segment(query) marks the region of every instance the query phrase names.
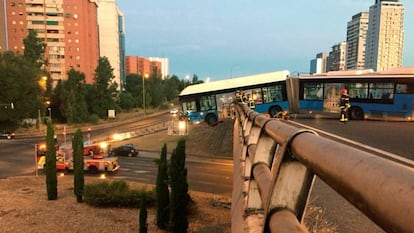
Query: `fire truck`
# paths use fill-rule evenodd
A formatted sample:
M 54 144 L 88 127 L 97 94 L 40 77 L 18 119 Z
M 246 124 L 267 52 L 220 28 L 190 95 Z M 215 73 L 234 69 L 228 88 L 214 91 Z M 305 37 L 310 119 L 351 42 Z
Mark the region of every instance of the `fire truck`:
M 94 154 L 94 156 L 84 157 L 84 170 L 91 173 L 106 172 L 114 172 L 119 169 L 120 166 L 117 157 L 109 157 L 102 150 L 101 153 Z M 72 148 L 60 148 L 56 153 L 56 170 L 64 170 L 73 171 L 73 160 L 72 156 L 73 152 Z M 46 145 L 39 145 L 37 151 L 38 159 L 37 164 L 38 162 L 38 169 L 45 169 L 45 163 Z
M 36 147 L 36 153 L 37 165 L 38 169 L 43 169 L 45 168 L 46 160 L 46 144 L 37 144 Z M 67 159 L 66 155 L 63 151 L 59 150 L 59 145 L 57 144 L 55 145 L 56 153 L 56 169 L 59 170 L 66 170 L 67 164 Z
M 84 146 L 83 153 L 84 156 L 89 156 L 90 158 L 97 159 L 101 159 L 108 156 L 110 153 L 111 148 L 109 144 L 106 142 L 101 142 L 99 143 L 95 142 L 91 144 L 87 142 L 84 142 Z
M 117 171 L 120 167 L 117 157 L 107 157 L 99 159 L 94 159 L 84 158 L 84 170 L 90 172 L 90 173 L 107 172 L 113 172 Z M 67 169 L 71 171 L 74 169 L 73 166 L 73 161 L 71 158 L 68 163 Z

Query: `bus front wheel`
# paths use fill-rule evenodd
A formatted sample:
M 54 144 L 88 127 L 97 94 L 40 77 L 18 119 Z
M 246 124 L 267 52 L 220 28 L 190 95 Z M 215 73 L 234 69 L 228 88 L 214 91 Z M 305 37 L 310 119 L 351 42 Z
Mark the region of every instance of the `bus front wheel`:
M 213 124 L 217 122 L 217 116 L 214 115 L 214 114 L 210 114 L 206 116 L 205 120 L 208 125 L 209 125 Z
M 273 106 L 269 108 L 268 112 L 269 114 L 272 118 L 277 116 L 278 113 L 282 111 L 282 108 L 279 106 Z
M 358 107 L 351 107 L 350 110 L 350 119 L 353 120 L 363 120 L 364 118 L 364 113 L 362 109 Z

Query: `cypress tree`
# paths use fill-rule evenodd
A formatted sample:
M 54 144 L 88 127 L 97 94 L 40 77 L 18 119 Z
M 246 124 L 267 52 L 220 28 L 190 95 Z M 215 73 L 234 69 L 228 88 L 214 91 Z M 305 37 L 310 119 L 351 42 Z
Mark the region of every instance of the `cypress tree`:
M 187 175 L 187 170 L 185 167 L 185 139 L 180 139 L 177 144 L 176 148 L 173 152 L 171 157 L 170 170 L 171 197 L 171 224 L 173 233 L 186 233 L 188 226 L 188 212 L 187 208 L 189 200 L 188 190 Z
M 156 191 L 157 213 L 157 218 L 156 223 L 159 228 L 164 229 L 168 228 L 169 218 L 169 197 L 168 180 L 168 176 L 167 153 L 167 146 L 165 143 L 161 152 L 160 159 L 158 162 L 158 171 L 156 183 Z
M 74 194 L 76 195 L 77 201 L 78 202 L 82 202 L 83 197 L 84 183 L 84 170 L 83 149 L 83 140 L 82 133 L 80 129 L 79 128 L 76 132 L 72 141 L 74 169 Z
M 139 233 L 147 233 L 148 229 L 147 218 L 147 212 L 146 199 L 146 195 L 145 192 L 142 196 L 140 204 L 139 221 Z
M 54 130 L 52 125 L 50 121 L 49 121 L 47 125 L 46 146 L 46 154 L 45 159 L 46 157 L 45 165 L 46 183 L 48 200 L 56 200 L 57 198 L 57 186 L 56 165 L 56 152 L 54 136 Z

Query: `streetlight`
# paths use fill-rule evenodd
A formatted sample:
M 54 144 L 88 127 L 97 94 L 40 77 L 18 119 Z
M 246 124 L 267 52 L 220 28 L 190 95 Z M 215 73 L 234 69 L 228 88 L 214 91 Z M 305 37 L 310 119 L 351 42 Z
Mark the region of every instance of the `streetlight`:
M 146 103 L 145 98 L 145 79 L 149 77 L 149 74 L 147 73 L 146 72 L 142 78 L 143 94 L 143 103 L 144 115 L 145 118 L 146 114 L 146 105 L 145 101 Z

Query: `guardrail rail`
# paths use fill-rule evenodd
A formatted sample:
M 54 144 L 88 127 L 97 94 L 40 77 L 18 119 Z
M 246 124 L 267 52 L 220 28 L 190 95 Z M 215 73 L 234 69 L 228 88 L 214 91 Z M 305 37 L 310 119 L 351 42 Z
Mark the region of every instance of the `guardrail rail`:
M 232 232 L 308 232 L 302 223 L 310 190 L 315 176 L 317 176 L 346 199 L 385 231 L 403 233 L 414 232 L 414 169 L 410 167 L 397 163 L 320 136 L 310 130 L 297 128 L 287 124 L 283 120 L 268 118 L 252 110 L 243 104 L 235 104 L 236 116 L 233 135 L 234 177 L 234 187 L 242 187 L 242 191 L 233 189 L 232 206 Z

